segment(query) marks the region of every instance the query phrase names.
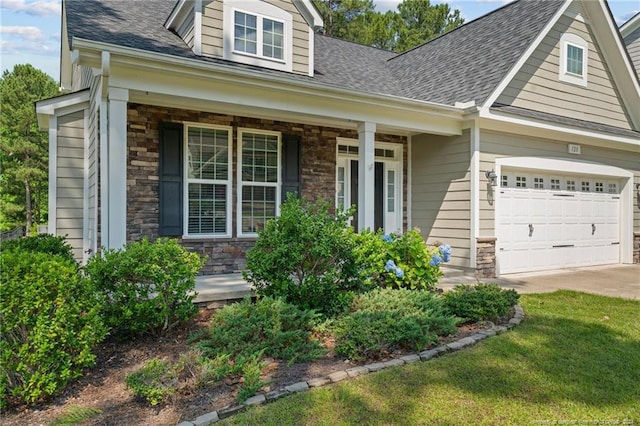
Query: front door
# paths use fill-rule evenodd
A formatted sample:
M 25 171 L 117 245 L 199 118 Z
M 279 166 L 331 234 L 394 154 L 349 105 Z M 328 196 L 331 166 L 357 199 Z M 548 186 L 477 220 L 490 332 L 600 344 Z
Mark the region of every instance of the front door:
M 376 230 L 382 230 L 386 233 L 397 233 L 402 231 L 401 189 L 400 185 L 401 165 L 400 157 L 401 147 L 389 144 L 391 149 L 378 148 L 376 143 L 376 157 L 374 175 L 374 226 Z M 358 210 L 359 178 L 358 145 L 346 145 L 338 144 L 336 183 L 336 204 L 340 207 L 347 208 L 352 205 Z M 358 230 L 357 213 L 351 218 L 351 225 Z

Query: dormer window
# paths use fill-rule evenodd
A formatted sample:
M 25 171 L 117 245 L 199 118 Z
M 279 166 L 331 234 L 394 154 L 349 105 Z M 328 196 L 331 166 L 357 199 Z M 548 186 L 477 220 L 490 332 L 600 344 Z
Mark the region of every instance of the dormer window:
M 560 60 L 559 79 L 562 81 L 587 87 L 587 77 L 588 45 L 586 41 L 580 37 L 574 34 L 565 34 L 561 37 L 560 44 Z
M 225 0 L 223 8 L 225 18 L 223 22 L 224 30 L 224 58 L 230 60 L 247 64 L 287 71 L 292 71 L 293 59 L 293 42 L 292 35 L 293 19 L 290 13 L 271 4 L 262 1 L 242 2 L 242 8 L 237 8 L 238 3 L 229 0 Z
M 258 16 L 236 10 L 234 13 L 234 51 L 240 52 L 277 60 L 283 60 L 284 56 L 284 22 L 274 20 L 262 16 Z

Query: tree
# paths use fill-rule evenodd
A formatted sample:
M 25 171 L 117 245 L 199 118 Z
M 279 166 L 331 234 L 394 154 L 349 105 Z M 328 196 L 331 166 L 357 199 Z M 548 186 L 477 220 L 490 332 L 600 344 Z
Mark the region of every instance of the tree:
M 359 23 L 355 28 L 350 25 L 356 18 L 365 13 L 370 12 L 374 12 L 375 7 L 372 0 L 315 0 L 315 3 L 323 19 L 324 25 L 324 34 L 330 36 L 342 39 L 349 39 L 349 33 L 356 28 L 360 27 Z
M 47 203 L 48 133 L 39 131 L 34 105 L 35 101 L 54 96 L 58 91 L 58 86 L 51 77 L 29 64 L 15 65 L 12 72 L 5 70 L 0 80 L 0 167 L 1 172 L 0 183 L 0 208 L 2 212 L 0 226 L 5 229 L 25 224 L 25 231 L 29 234 L 33 223 L 41 223 L 46 215 Z
M 460 11 L 451 9 L 446 3 L 432 5 L 429 0 L 405 0 L 398 5 L 398 11 L 388 11 L 384 14 L 375 10 L 374 3 L 370 0 L 316 0 L 315 2 L 324 20 L 324 34 L 338 38 L 397 52 L 403 52 L 424 43 L 449 31 L 464 23 L 464 19 L 460 17 Z
M 401 22 L 398 34 L 397 44 L 395 48 L 396 51 L 405 51 L 424 43 L 453 29 L 464 23 L 464 19 L 460 17 L 460 11 L 456 9 L 453 12 L 447 3 L 442 3 L 435 5 L 431 5 L 429 0 L 404 0 L 398 7 L 399 15 Z

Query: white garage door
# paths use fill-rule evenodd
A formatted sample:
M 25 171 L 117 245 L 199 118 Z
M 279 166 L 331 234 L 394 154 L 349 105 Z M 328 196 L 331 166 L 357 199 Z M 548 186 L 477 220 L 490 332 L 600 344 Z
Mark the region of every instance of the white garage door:
M 500 273 L 510 273 L 546 270 L 573 267 L 619 263 L 620 259 L 620 182 L 597 177 L 553 175 L 544 173 L 503 170 L 500 180 L 497 234 L 498 241 Z

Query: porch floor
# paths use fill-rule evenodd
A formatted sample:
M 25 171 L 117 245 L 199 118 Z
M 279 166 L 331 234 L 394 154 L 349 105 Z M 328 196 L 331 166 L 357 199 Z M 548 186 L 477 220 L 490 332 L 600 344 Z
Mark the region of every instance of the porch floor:
M 204 303 L 240 299 L 245 297 L 251 295 L 251 285 L 244 280 L 241 273 L 227 273 L 229 274 L 205 275 L 196 277 L 196 288 L 197 295 L 193 303 Z M 450 268 L 442 268 L 444 275 L 439 282 L 437 286 L 446 290 L 452 288 L 455 284 L 470 283 L 476 283 L 477 279 L 473 277 L 464 275 L 463 271 Z

